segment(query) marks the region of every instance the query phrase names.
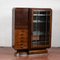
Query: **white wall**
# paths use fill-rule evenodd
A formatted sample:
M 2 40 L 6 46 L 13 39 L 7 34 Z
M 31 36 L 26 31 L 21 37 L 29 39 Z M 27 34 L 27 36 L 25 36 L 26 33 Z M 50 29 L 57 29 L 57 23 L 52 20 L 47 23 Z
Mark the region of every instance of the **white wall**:
M 52 22 L 52 47 L 60 47 L 60 25 L 59 27 L 60 23 L 60 1 L 58 0 L 29 0 L 31 1 L 27 0 L 0 0 L 0 46 L 3 46 L 8 47 L 12 46 L 12 8 L 17 7 L 31 7 L 44 8 L 52 8 L 53 12 L 53 14 L 52 17 L 53 15 Z

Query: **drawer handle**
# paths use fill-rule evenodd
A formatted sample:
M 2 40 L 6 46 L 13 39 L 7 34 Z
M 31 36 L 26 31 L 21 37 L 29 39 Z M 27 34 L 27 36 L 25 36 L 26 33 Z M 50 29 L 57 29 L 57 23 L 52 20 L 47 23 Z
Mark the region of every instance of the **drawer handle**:
M 22 48 L 24 47 L 19 47 Z
M 21 42 L 24 42 L 22 39 Z
M 20 31 L 23 32 L 25 31 Z
M 22 45 L 24 44 L 19 44 Z
M 24 43 L 24 41 L 19 41 L 22 43 Z
M 24 37 L 21 37 L 21 39 L 24 39 Z
M 20 34 L 21 36 L 25 34 Z

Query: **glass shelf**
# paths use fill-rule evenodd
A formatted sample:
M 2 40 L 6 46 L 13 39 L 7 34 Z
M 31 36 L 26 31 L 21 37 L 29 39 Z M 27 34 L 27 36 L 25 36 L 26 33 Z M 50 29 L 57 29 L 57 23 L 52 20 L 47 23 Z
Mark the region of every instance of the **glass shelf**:
M 33 23 L 37 23 L 46 22 L 44 21 L 39 20 L 37 21 L 38 20 L 33 20 Z
M 44 35 L 46 33 L 38 31 L 33 31 L 33 35 Z
M 34 9 L 33 14 L 50 14 L 50 11 L 40 10 L 35 10 Z
M 48 14 L 33 14 L 33 16 L 51 16 Z
M 34 40 L 32 41 L 32 45 L 48 45 L 49 43 L 49 41 L 45 41 L 44 39 L 44 41 L 36 40 L 38 41 Z
M 33 16 L 33 20 L 35 20 L 46 21 L 46 20 L 49 21 L 50 20 L 50 16 Z

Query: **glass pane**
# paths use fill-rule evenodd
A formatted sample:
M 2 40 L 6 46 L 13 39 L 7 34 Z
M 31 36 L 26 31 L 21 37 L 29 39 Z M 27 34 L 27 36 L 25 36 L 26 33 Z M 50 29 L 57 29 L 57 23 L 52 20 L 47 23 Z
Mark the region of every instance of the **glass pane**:
M 50 21 L 50 16 L 46 16 L 47 23 L 51 22 Z
M 33 16 L 34 18 L 34 20 L 46 21 L 46 16 Z M 37 19 L 36 20 L 36 18 L 37 18 Z
M 50 23 L 47 23 L 47 32 L 49 32 L 50 28 Z
M 47 13 L 49 16 L 50 12 L 51 11 L 46 11 L 46 15 Z
M 40 14 L 46 14 L 46 11 L 41 11 Z
M 38 46 L 39 45 L 44 45 L 44 46 L 49 44 L 49 37 L 48 33 L 49 31 L 50 25 L 49 21 L 50 23 L 50 15 L 49 17 L 50 12 L 48 11 L 41 11 L 37 10 L 33 12 L 33 26 L 32 30 L 33 28 L 32 34 L 33 32 L 33 36 L 36 36 L 34 38 L 32 37 L 33 38 L 32 40 L 32 44 L 34 47 L 34 44 L 37 48 Z
M 39 25 L 40 28 L 41 33 L 42 32 L 46 32 L 46 22 L 44 23 L 40 23 L 40 27 Z

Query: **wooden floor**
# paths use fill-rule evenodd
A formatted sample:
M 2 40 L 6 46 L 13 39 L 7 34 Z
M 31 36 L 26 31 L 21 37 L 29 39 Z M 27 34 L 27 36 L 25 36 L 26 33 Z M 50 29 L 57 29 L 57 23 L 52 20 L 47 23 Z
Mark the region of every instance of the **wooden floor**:
M 27 56 L 26 55 L 24 56 L 14 56 L 15 50 L 12 48 L 0 48 L 0 60 L 60 60 L 60 48 L 51 48 L 47 51 L 49 51 L 48 54 L 35 54 Z

